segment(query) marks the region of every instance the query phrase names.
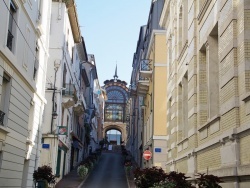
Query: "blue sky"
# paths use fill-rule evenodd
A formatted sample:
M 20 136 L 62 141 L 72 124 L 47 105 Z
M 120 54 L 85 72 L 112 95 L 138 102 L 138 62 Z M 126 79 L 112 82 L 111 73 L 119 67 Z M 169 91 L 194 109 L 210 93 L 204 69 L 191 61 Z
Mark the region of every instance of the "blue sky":
M 80 23 L 82 36 L 84 37 L 88 55 L 89 54 L 94 54 L 95 56 L 99 81 L 101 86 L 105 80 L 113 78 L 115 71 L 116 61 L 117 63 L 117 71 L 119 79 L 126 81 L 129 86 L 132 66 L 133 55 L 135 51 L 139 34 L 140 26 L 147 24 L 148 16 L 151 3 L 151 0 L 76 0 L 77 6 L 78 18 Z

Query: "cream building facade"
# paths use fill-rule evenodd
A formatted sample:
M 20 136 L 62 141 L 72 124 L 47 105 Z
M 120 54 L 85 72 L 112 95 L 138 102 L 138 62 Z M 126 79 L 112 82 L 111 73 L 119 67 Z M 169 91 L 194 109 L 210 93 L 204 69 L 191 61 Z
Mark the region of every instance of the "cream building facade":
M 138 163 L 143 167 L 147 167 L 158 166 L 165 169 L 166 157 L 166 148 L 167 130 L 166 126 L 167 120 L 166 113 L 167 109 L 167 79 L 166 40 L 166 32 L 159 25 L 160 14 L 162 10 L 164 2 L 163 0 L 160 0 L 152 2 L 148 18 L 148 22 L 146 26 L 145 33 L 140 37 L 144 37 L 143 41 L 143 45 L 137 53 L 139 61 L 139 68 L 135 66 L 138 71 L 133 71 L 132 78 L 132 91 L 136 97 L 136 100 L 133 100 L 134 105 L 132 107 L 132 114 L 137 114 L 136 117 L 137 121 L 130 127 L 135 132 L 131 134 L 135 136 L 138 141 L 137 148 L 131 147 Z M 144 160 L 142 153 L 146 150 L 151 151 L 153 157 L 149 160 Z M 140 135 L 138 135 L 139 128 L 133 128 L 142 126 L 142 141 Z M 137 45 L 141 45 L 139 41 Z M 141 159 L 137 159 L 139 155 Z M 138 112 L 136 109 L 137 106 Z M 141 143 L 140 146 L 138 144 Z
M 250 1 L 242 0 L 225 0 L 221 1 L 215 0 L 177 0 L 165 0 L 164 7 L 161 15 L 160 26 L 166 29 L 167 61 L 167 125 L 167 142 L 166 171 L 174 171 L 183 172 L 192 177 L 197 173 L 204 173 L 213 174 L 223 178 L 224 182 L 222 186 L 228 188 L 238 187 L 245 188 L 249 187 L 250 162 L 249 147 L 250 134 L 249 97 L 249 30 L 250 21 L 249 16 Z
M 51 1 L 32 1 L 10 0 L 5 0 L 0 2 L 0 22 L 1 26 L 0 33 L 0 90 L 1 97 L 0 108 L 1 112 L 0 123 L 0 183 L 1 187 L 33 187 L 33 172 L 38 167 L 40 152 L 40 145 L 42 126 L 42 118 L 44 107 L 46 103 L 44 90 L 48 57 L 49 36 L 48 33 L 50 26 L 50 13 Z

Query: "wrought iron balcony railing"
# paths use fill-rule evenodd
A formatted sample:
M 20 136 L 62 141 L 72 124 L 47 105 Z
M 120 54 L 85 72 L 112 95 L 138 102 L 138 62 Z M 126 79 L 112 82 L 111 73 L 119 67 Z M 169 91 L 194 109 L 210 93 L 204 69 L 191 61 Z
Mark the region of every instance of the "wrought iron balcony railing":
M 12 51 L 13 40 L 14 36 L 12 35 L 11 31 L 8 30 L 7 44 L 7 47 Z
M 142 61 L 141 59 L 140 66 L 140 75 L 143 77 L 151 77 L 153 71 L 152 70 L 151 63 L 150 65 L 151 60 L 147 59 L 143 59 Z
M 0 125 L 5 125 L 3 124 L 4 120 L 5 113 L 4 112 L 0 110 Z
M 75 93 L 75 89 L 74 84 L 65 84 L 63 85 L 64 89 L 62 91 L 62 95 L 67 96 L 73 96 Z
M 141 59 L 140 67 L 140 71 L 152 71 L 152 69 L 150 65 L 151 60 L 147 59 L 143 59 L 142 61 Z
M 142 81 L 148 82 L 150 79 L 147 77 L 145 77 L 139 76 L 138 82 L 139 80 L 139 82 Z

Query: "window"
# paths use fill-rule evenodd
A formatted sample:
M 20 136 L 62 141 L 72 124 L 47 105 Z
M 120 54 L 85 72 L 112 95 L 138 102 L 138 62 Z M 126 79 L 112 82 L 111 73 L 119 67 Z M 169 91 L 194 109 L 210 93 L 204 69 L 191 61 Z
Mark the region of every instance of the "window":
M 208 101 L 208 117 L 209 119 L 213 118 L 219 114 L 219 81 L 218 83 L 219 77 L 219 69 L 218 40 L 218 23 L 217 23 L 208 37 L 208 39 L 206 45 L 206 55 L 207 81 Z
M 179 24 L 178 31 L 178 52 L 180 55 L 182 48 L 182 36 L 183 38 L 182 34 L 183 24 L 182 18 L 183 12 L 182 7 L 180 7 L 179 14 L 179 22 L 178 26 Z
M 182 55 L 182 52 L 185 45 L 187 45 L 188 35 L 188 1 L 183 1 L 183 2 L 179 10 L 179 14 L 178 35 L 178 54 L 181 55 Z
M 33 136 L 33 132 L 34 120 L 34 114 L 35 116 L 34 112 L 35 106 L 34 107 L 35 104 L 32 105 L 31 103 L 30 108 L 29 114 L 28 129 L 28 138 L 31 140 Z
M 9 107 L 10 91 L 10 77 L 6 74 L 4 72 L 2 83 L 2 88 L 1 99 L 0 110 L 3 114 L 0 119 L 1 119 L 0 124 L 2 125 L 6 125 L 7 123 L 7 117 L 6 119 L 8 112 Z
M 2 169 L 3 155 L 3 153 L 0 149 L 0 169 Z M 1 143 L 0 142 L 0 144 L 1 144 Z
M 123 109 L 121 105 L 114 104 L 110 104 L 109 106 L 108 104 L 105 110 L 105 121 L 123 121 Z
M 36 43 L 36 54 L 34 67 L 33 74 L 33 79 L 36 80 L 36 77 L 39 66 L 39 46 L 37 41 Z
M 182 116 L 183 120 L 183 138 L 186 138 L 188 135 L 188 77 L 187 73 L 186 73 L 183 78 L 182 82 L 183 82 L 182 87 L 183 91 L 182 94 L 183 106 L 182 110 L 183 118 Z
M 10 2 L 9 20 L 8 30 L 7 43 L 7 47 L 12 51 L 13 51 L 13 47 L 14 33 L 15 18 L 16 16 L 17 8 L 12 0 Z
M 28 61 L 30 60 L 29 56 L 30 58 L 30 50 L 29 48 L 31 36 L 31 30 L 29 26 L 27 24 L 26 26 L 25 38 L 24 51 L 23 56 L 23 60 L 22 64 L 26 71 L 28 70 Z

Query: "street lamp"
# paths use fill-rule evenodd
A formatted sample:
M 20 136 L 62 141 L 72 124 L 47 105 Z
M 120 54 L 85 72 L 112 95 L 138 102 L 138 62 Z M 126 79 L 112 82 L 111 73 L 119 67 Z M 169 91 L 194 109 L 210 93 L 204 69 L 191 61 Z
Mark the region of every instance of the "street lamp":
M 56 86 L 55 88 L 56 82 L 56 75 L 61 63 L 61 61 L 57 59 L 57 60 L 54 61 L 54 68 L 55 72 L 54 79 L 53 91 L 52 100 L 52 106 L 53 104 L 52 109 L 52 113 L 51 128 L 51 134 L 53 130 L 53 123 L 54 119 L 56 119 L 58 115 L 55 108 L 55 96 Z

